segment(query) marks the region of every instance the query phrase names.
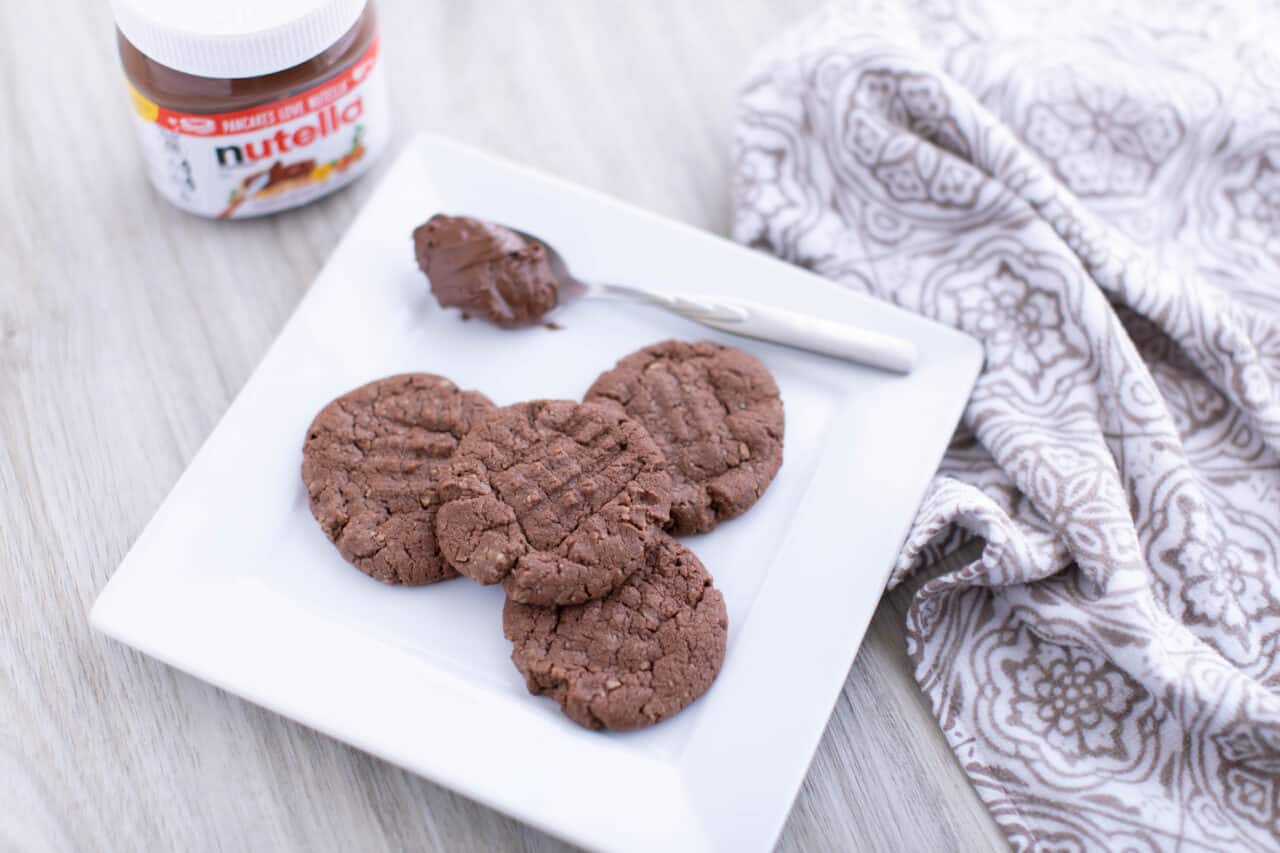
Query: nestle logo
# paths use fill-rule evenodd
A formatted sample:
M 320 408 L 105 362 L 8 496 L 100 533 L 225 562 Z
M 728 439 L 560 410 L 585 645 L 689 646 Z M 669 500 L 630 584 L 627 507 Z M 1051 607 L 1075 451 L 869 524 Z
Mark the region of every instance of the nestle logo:
M 178 124 L 181 129 L 190 133 L 202 135 L 207 135 L 215 133 L 217 129 L 217 125 L 215 120 L 211 118 L 187 115 L 179 118 Z

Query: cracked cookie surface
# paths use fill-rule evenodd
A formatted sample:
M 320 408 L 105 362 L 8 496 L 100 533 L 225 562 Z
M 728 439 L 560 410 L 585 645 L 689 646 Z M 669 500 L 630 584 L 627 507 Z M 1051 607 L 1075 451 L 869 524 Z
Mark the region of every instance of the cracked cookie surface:
M 670 529 L 675 534 L 701 533 L 713 529 L 717 523 L 740 515 L 758 500 L 781 467 L 785 416 L 779 390 L 770 372 L 758 359 L 740 350 L 707 341 L 689 342 L 670 340 L 650 346 L 625 357 L 596 380 L 585 396 L 586 401 L 613 405 L 642 423 L 666 455 L 674 482 Z
M 662 452 L 639 423 L 604 406 L 541 399 L 497 410 L 463 440 L 441 483 L 442 504 L 436 519 L 437 538 L 447 561 L 458 571 L 484 584 L 502 582 L 509 598 L 536 605 L 575 604 L 608 594 L 644 565 L 646 544 L 668 519 L 672 482 Z
M 495 407 L 482 393 L 460 390 L 446 378 L 430 374 L 404 374 L 373 381 L 332 401 L 319 412 L 307 432 L 303 450 L 302 474 L 312 513 L 344 558 L 372 577 L 391 584 L 421 585 L 456 576 L 437 547 L 434 523 L 439 504 L 437 486 L 440 474 L 469 430 Z
M 624 585 L 603 599 L 569 607 L 549 608 L 529 606 L 508 599 L 503 612 L 503 633 L 513 644 L 512 660 L 525 677 L 530 693 L 546 695 L 558 702 L 567 716 L 585 727 L 624 730 L 652 725 L 682 710 L 708 689 L 720 670 L 726 650 L 727 614 L 723 599 L 696 554 L 664 533 L 649 545 L 646 568 L 630 577 Z

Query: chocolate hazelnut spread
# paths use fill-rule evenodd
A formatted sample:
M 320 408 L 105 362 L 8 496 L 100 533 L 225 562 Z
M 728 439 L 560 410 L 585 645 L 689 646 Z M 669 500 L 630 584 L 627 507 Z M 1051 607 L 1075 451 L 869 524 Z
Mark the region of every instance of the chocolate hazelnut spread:
M 467 315 L 478 316 L 504 328 L 539 324 L 546 313 L 556 306 L 559 296 L 558 283 L 548 263 L 545 249 L 539 242 L 527 240 L 506 227 L 474 218 L 438 214 L 412 232 L 418 265 L 428 277 L 433 294 L 442 306 L 459 308 Z
M 260 215 L 297 206 L 330 193 L 361 174 L 385 145 L 389 109 L 379 63 L 376 13 L 369 0 L 289 0 L 273 4 L 254 0 L 221 0 L 218 4 L 159 3 L 148 0 L 114 0 L 119 53 L 132 98 L 138 132 L 152 182 L 166 199 L 189 212 L 220 218 Z

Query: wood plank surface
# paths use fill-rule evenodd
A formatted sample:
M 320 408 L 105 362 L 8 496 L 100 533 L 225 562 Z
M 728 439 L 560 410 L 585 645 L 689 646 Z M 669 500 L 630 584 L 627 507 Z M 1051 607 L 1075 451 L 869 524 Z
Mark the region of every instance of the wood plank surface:
M 565 845 L 472 801 L 215 689 L 91 632 L 86 614 L 97 593 L 262 356 L 391 159 L 353 187 L 303 210 L 255 221 L 216 224 L 180 214 L 161 201 L 144 180 L 115 53 L 109 9 L 103 0 L 0 4 L 0 143 L 0 214 L 0 816 L 0 850 L 556 850 Z M 715 232 L 728 228 L 728 150 L 736 87 L 751 52 L 816 3 L 751 1 L 383 3 L 379 5 L 400 145 L 420 128 L 442 132 Z M 978 850 L 1004 844 L 953 758 L 908 671 L 901 628 L 907 593 L 896 593 L 882 603 L 780 842 L 782 850 Z

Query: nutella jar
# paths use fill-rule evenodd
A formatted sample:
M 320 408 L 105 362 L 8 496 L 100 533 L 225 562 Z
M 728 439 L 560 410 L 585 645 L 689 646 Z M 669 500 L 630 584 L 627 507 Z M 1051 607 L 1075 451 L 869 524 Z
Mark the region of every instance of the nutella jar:
M 215 218 L 251 217 L 296 207 L 333 192 L 361 174 L 386 145 L 389 128 L 389 106 L 379 57 L 375 10 L 368 0 L 113 0 L 119 51 L 132 100 L 135 123 L 151 181 L 165 198 L 184 211 Z

